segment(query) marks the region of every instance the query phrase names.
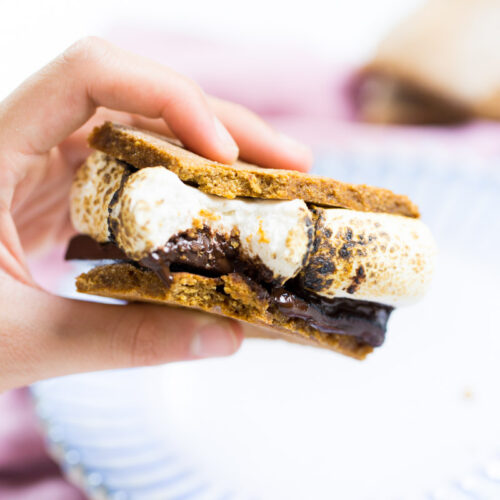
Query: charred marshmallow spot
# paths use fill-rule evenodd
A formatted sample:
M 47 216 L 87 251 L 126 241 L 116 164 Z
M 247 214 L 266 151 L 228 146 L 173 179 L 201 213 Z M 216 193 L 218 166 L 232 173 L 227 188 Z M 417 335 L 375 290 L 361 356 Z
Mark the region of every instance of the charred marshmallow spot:
M 108 227 L 108 207 L 115 193 L 118 189 L 124 175 L 127 170 L 127 165 L 100 152 L 94 152 L 78 170 L 72 185 L 70 196 L 70 214 L 73 225 L 79 233 L 91 235 L 97 242 L 105 242 L 109 240 Z
M 416 301 L 424 294 L 431 280 L 436 250 L 429 230 L 421 221 L 397 215 L 369 213 L 338 209 L 316 209 L 317 219 L 313 251 L 307 265 L 301 273 L 301 277 L 306 289 L 327 298 L 339 297 L 354 298 L 396 306 Z

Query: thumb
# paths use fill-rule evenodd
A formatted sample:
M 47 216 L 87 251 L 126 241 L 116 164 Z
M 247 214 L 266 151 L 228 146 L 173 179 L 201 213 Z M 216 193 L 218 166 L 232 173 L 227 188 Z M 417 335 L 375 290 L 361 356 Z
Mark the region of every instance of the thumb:
M 7 278 L 0 281 L 0 298 L 2 302 L 2 329 L 0 333 L 0 391 L 31 383 L 37 380 L 75 373 L 117 368 L 151 365 L 176 361 L 230 355 L 238 349 L 243 339 L 242 327 L 236 321 L 224 319 L 201 313 L 163 306 L 131 304 L 126 306 L 99 304 L 57 297 Z

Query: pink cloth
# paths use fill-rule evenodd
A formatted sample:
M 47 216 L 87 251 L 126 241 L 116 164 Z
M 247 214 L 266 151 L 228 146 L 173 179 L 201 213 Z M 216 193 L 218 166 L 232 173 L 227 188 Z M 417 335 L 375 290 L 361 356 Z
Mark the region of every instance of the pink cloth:
M 456 154 L 463 150 L 490 157 L 500 155 L 500 126 L 495 123 L 475 123 L 455 128 L 381 127 L 360 124 L 352 121 L 353 111 L 347 98 L 352 71 L 348 68 L 337 69 L 306 52 L 293 47 L 258 49 L 233 45 L 229 46 L 181 36 L 174 36 L 147 28 L 122 25 L 111 27 L 104 36 L 122 46 L 156 59 L 196 79 L 208 93 L 243 104 L 263 116 L 278 128 L 316 147 L 324 146 L 353 149 L 361 145 L 374 145 L 387 148 L 393 144 L 410 143 L 415 150 L 424 145 L 435 144 L 447 146 Z M 79 500 L 85 498 L 79 491 L 64 480 L 58 468 L 45 452 L 26 389 L 0 396 L 0 496 L 2 500 L 58 499 Z M 35 265 L 35 274 L 48 289 L 56 289 L 57 280 L 64 269 L 60 249 L 55 254 Z
M 0 395 L 0 500 L 84 500 L 84 495 L 73 486 L 64 480 L 57 464 L 50 459 L 46 452 L 33 410 L 28 390 L 22 389 Z
M 218 42 L 155 30 L 148 27 L 141 28 L 123 23 L 111 26 L 107 32 L 107 38 L 121 46 L 155 59 L 195 79 L 207 93 L 243 104 L 264 117 L 278 128 L 317 148 L 329 147 L 355 149 L 362 146 L 388 149 L 406 143 L 418 151 L 423 147 L 443 147 L 459 157 L 468 153 L 489 158 L 500 156 L 500 122 L 478 122 L 452 127 L 393 127 L 362 124 L 354 121 L 354 111 L 349 96 L 354 68 L 335 65 L 297 46 L 273 46 L 269 47 L 232 44 L 228 46 Z

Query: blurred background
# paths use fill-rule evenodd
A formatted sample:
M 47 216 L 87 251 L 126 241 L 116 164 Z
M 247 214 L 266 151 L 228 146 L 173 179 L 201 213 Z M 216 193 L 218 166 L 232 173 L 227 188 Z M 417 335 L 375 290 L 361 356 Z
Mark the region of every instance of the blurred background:
M 0 396 L 0 498 L 83 498 L 82 494 L 62 486 L 56 468 L 45 466 L 44 442 L 65 473 L 93 499 L 229 499 L 456 500 L 500 498 L 500 427 L 498 299 L 500 224 L 500 134 L 498 97 L 500 93 L 500 0 L 368 0 L 287 2 L 278 0 L 228 1 L 17 1 L 0 1 L 0 45 L 2 57 L 0 99 L 80 37 L 96 35 L 163 63 L 195 79 L 209 93 L 246 105 L 278 128 L 312 145 L 315 155 L 314 172 L 347 181 L 383 186 L 408 195 L 418 203 L 439 244 L 440 258 L 433 288 L 422 303 L 394 314 L 385 345 L 362 363 L 326 352 L 274 342 L 248 341 L 235 357 L 140 370 L 81 375 L 38 383 L 29 390 Z M 62 248 L 33 264 L 35 275 L 48 289 L 74 297 L 74 276 L 83 270 L 61 262 Z M 16 492 L 8 480 L 16 449 Z M 42 495 L 36 485 L 46 480 L 55 488 Z M 42 422 L 43 443 L 36 423 Z
M 241 46 L 241 58 L 251 63 L 254 56 L 268 53 L 269 49 L 281 49 L 298 63 L 293 54 L 297 53 L 319 59 L 326 63 L 359 63 L 370 55 L 381 36 L 398 20 L 421 2 L 417 0 L 382 0 L 374 4 L 362 0 L 293 2 L 256 0 L 248 3 L 223 0 L 207 2 L 192 0 L 180 2 L 108 0 L 104 2 L 91 0 L 85 2 L 48 0 L 43 2 L 3 0 L 0 24 L 2 53 L 4 60 L 0 90 L 3 97 L 36 69 L 45 64 L 78 38 L 91 34 L 114 38 L 115 31 L 130 30 L 125 44 L 139 52 L 147 52 L 150 57 L 176 61 L 175 46 L 168 43 L 168 39 L 189 40 L 207 45 L 221 43 L 226 50 Z M 155 42 L 160 44 L 152 55 L 148 51 Z
M 191 0 L 182 2 L 132 1 L 17 1 L 4 0 L 0 22 L 0 42 L 4 59 L 0 84 L 0 97 L 5 96 L 28 76 L 55 57 L 77 39 L 90 35 L 101 36 L 123 47 L 159 61 L 193 78 L 209 93 L 244 104 L 269 120 L 279 128 L 315 146 L 335 144 L 347 148 L 362 141 L 367 145 L 403 138 L 427 146 L 448 141 L 466 155 L 478 144 L 475 154 L 498 152 L 495 127 L 489 123 L 458 130 L 418 128 L 416 132 L 409 127 L 392 129 L 390 136 L 381 127 L 363 126 L 362 122 L 390 122 L 406 121 L 416 124 L 423 120 L 417 112 L 405 117 L 405 109 L 398 112 L 368 105 L 356 110 L 374 92 L 356 91 L 355 76 L 360 68 L 372 61 L 380 43 L 403 20 L 428 2 L 417 0 L 385 0 L 374 3 L 361 0 L 293 2 L 257 0 L 251 3 L 225 1 L 206 2 Z M 437 108 L 443 107 L 440 99 L 449 97 L 450 89 L 432 75 L 436 67 L 448 72 L 450 82 L 461 80 L 453 70 L 460 66 L 469 75 L 477 73 L 470 62 L 495 58 L 495 34 L 500 30 L 497 0 L 436 0 L 430 4 L 438 6 L 422 21 L 418 19 L 414 39 L 402 40 L 397 35 L 389 42 L 389 57 L 382 57 L 381 66 L 375 66 L 376 77 L 381 68 L 392 76 L 394 69 L 393 59 L 403 64 L 396 68 L 397 75 L 409 79 L 404 60 L 419 62 L 433 56 L 435 46 L 443 45 L 428 67 L 420 65 L 410 80 L 438 92 Z M 490 82 L 492 74 L 478 74 L 477 79 Z M 356 125 L 354 135 L 351 123 L 354 117 L 361 118 Z M 392 47 L 400 47 L 401 54 L 391 54 Z M 454 19 L 453 12 L 463 12 L 462 18 Z M 475 6 L 481 16 L 473 21 Z M 424 48 L 421 54 L 412 50 L 414 46 Z M 451 71 L 441 61 L 451 61 Z M 468 18 L 475 29 L 467 29 Z M 461 55 L 449 54 L 450 47 Z M 437 119 L 446 122 L 446 108 L 443 117 Z M 386 89 L 384 99 L 390 102 Z M 430 115 L 429 123 L 437 120 Z M 428 41 L 420 45 L 419 38 Z M 468 142 L 461 140 L 465 133 Z

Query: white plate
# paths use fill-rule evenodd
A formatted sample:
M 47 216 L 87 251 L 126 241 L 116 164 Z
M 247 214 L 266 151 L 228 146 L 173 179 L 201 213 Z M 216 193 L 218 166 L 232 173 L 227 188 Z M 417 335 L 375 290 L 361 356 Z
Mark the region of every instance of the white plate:
M 39 383 L 33 387 L 39 413 L 46 425 L 49 444 L 72 477 L 84 485 L 91 496 L 131 499 L 342 499 L 500 499 L 500 334 L 499 329 L 500 169 L 430 152 L 394 152 L 322 152 L 315 171 L 345 180 L 387 187 L 408 194 L 420 205 L 425 220 L 431 225 L 440 248 L 438 271 L 430 293 L 419 305 L 394 312 L 385 344 L 362 363 L 329 352 L 272 341 L 248 341 L 234 358 L 184 363 L 155 368 L 73 376 Z M 71 288 L 72 277 L 64 285 Z

